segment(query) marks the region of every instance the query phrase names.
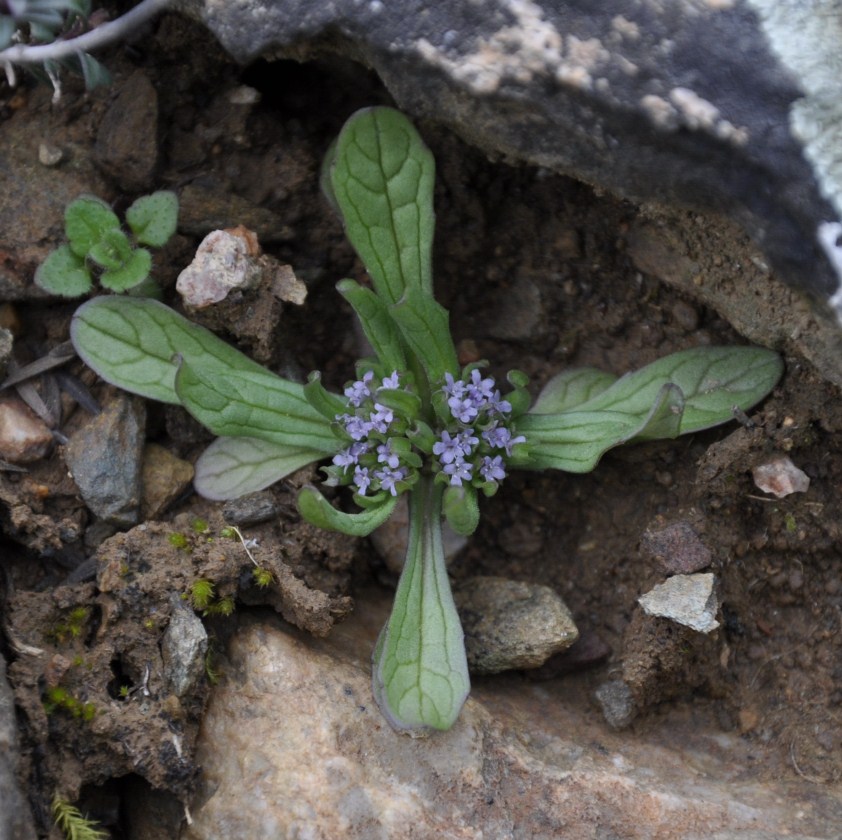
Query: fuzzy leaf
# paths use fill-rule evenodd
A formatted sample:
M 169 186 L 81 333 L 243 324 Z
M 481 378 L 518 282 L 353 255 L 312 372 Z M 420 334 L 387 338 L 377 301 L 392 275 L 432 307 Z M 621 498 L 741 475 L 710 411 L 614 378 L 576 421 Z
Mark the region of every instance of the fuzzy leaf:
M 258 366 L 258 370 L 221 371 L 207 368 L 199 358 L 191 364 L 183 360 L 179 365 L 175 381 L 175 390 L 180 402 L 190 414 L 212 432 L 218 436 L 259 438 L 281 446 L 319 451 L 324 455 L 337 453 L 342 444 L 333 433 L 329 422 L 309 404 L 304 394 L 303 386 L 284 379 Z
M 423 476 L 410 495 L 410 527 L 406 561 L 398 585 L 391 615 L 378 640 L 373 656 L 373 689 L 376 701 L 384 715 L 396 729 L 417 733 L 430 729 L 447 730 L 454 724 L 469 692 L 470 684 L 461 623 L 455 607 L 445 564 L 441 530 L 442 486 Z
M 550 379 L 543 388 L 529 412 L 534 414 L 557 413 L 571 409 L 586 402 L 606 389 L 618 379 L 615 375 L 593 368 L 567 369 Z
M 410 349 L 420 360 L 431 386 L 438 382 L 443 381 L 445 373 L 457 374 L 459 369 L 456 352 L 449 330 L 449 313 L 431 295 L 417 288 L 408 288 L 400 302 L 390 307 L 390 312 Z
M 647 439 L 646 432 L 650 431 L 648 439 L 676 437 L 679 433 L 683 401 L 680 389 L 668 383 L 663 386 L 644 416 L 619 411 L 605 410 L 589 411 L 577 409 L 557 414 L 527 414 L 518 421 L 517 430 L 527 437 L 529 455 L 526 465 L 531 468 L 543 469 L 552 468 L 577 473 L 589 472 L 594 468 L 601 457 L 607 450 L 637 438 Z M 523 466 L 514 459 L 509 466 Z
M 336 417 L 347 409 L 347 402 L 341 397 L 326 390 L 321 383 L 321 372 L 314 371 L 309 374 L 307 383 L 303 387 L 303 393 L 309 404 L 323 417 L 331 423 Z
M 68 245 L 63 245 L 50 253 L 46 259 L 37 269 L 34 278 L 37 285 L 50 293 L 67 297 L 77 297 L 88 293 L 92 286 L 91 275 L 83 259 L 76 255 Z
M 265 372 L 261 366 L 206 329 L 193 323 L 165 305 L 154 300 L 108 296 L 91 299 L 76 310 L 71 325 L 71 338 L 75 349 L 84 362 L 109 383 L 145 397 L 169 403 L 179 403 L 175 388 L 176 366 L 173 361 L 177 353 L 189 365 L 200 365 L 207 375 L 217 372 L 236 376 L 238 371 Z
M 639 415 L 648 410 L 663 384 L 670 382 L 681 388 L 685 403 L 680 429 L 681 434 L 702 430 L 732 420 L 734 406 L 744 411 L 751 408 L 771 391 L 783 372 L 783 363 L 779 355 L 769 350 L 756 347 L 698 347 L 666 356 L 635 372 L 627 374 L 601 393 L 576 408 L 580 411 L 610 410 Z
M 328 530 L 338 531 L 352 536 L 363 537 L 368 535 L 387 520 L 394 510 L 398 497 L 386 496 L 378 506 L 369 508 L 353 514 L 345 513 L 334 508 L 316 488 L 308 485 L 300 490 L 297 501 L 300 513 L 308 522 Z
M 199 494 L 208 499 L 220 501 L 234 498 L 264 489 L 304 466 L 324 457 L 324 453 L 315 450 L 291 447 L 253 438 L 241 437 L 219 437 L 196 460 L 195 468 L 194 487 Z
M 342 280 L 336 287 L 354 309 L 365 335 L 378 358 L 387 369 L 402 371 L 407 370 L 407 363 L 402 344 L 401 334 L 392 318 L 386 305 L 381 298 L 372 291 L 361 286 L 352 280 Z
M 101 268 L 114 271 L 124 266 L 132 257 L 132 248 L 126 235 L 120 228 L 113 228 L 103 232 L 102 237 L 90 247 L 87 257 Z
M 72 251 L 78 256 L 84 258 L 90 251 L 92 247 L 102 239 L 106 231 L 121 227 L 117 216 L 105 202 L 94 196 L 81 196 L 69 204 L 65 211 L 65 229 Z
M 154 247 L 163 247 L 176 231 L 179 204 L 176 194 L 171 191 L 159 191 L 138 199 L 126 210 L 126 220 L 138 242 Z
M 432 293 L 431 252 L 434 228 L 433 193 L 435 166 L 432 156 L 407 118 L 391 108 L 377 107 L 359 111 L 346 122 L 331 153 L 333 157 L 330 178 L 333 197 L 340 209 L 348 237 L 368 270 L 376 291 L 385 302 L 396 303 L 408 287 L 418 287 Z

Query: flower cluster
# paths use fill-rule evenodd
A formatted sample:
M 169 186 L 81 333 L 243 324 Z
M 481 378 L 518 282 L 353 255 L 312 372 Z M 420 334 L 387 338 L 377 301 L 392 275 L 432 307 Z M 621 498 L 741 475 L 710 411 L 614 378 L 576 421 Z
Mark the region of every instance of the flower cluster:
M 333 464 L 338 467 L 340 477 L 352 485 L 355 492 L 362 496 L 384 489 L 394 496 L 406 489 L 416 476 L 413 459 L 407 457 L 410 453 L 409 443 L 404 436 L 406 427 L 391 409 L 376 401 L 375 394 L 378 389 L 397 390 L 402 387 L 401 378 L 397 371 L 382 379 L 379 386 L 374 384 L 375 375 L 372 370 L 344 389 L 348 410 L 335 418 L 352 443 L 333 458 Z M 395 442 L 402 439 L 406 445 L 399 447 Z
M 397 370 L 379 381 L 371 369 L 345 388 L 346 411 L 335 416 L 338 431 L 350 443 L 333 458 L 333 467 L 327 470 L 333 484 L 350 485 L 359 496 L 372 495 L 383 489 L 394 497 L 414 484 L 423 465 L 422 452 L 430 455 L 430 470 L 442 474 L 441 480 L 453 486 L 468 484 L 493 492 L 506 475 L 506 463 L 516 445 L 526 442 L 524 435 L 515 435 L 511 428 L 512 405 L 501 396 L 493 377 L 483 377 L 478 368 L 458 379 L 448 372 L 440 389 L 439 430 L 430 430 L 426 445 L 416 435 L 407 436 L 411 426 L 417 431 L 419 418 L 401 416 L 382 402 L 396 403 L 385 398 L 383 391 L 410 391 Z
M 445 375 L 445 383 L 442 389 L 451 421 L 446 429 L 442 430 L 433 446 L 433 453 L 438 459 L 437 467 L 447 476 L 448 484 L 460 486 L 464 483 L 495 486 L 506 476 L 505 459 L 511 456 L 515 445 L 526 442 L 524 435 L 513 435 L 509 425 L 512 407 L 508 400 L 503 399 L 493 377 L 484 377 L 477 368 L 470 371 L 470 380 L 456 379 L 449 373 Z

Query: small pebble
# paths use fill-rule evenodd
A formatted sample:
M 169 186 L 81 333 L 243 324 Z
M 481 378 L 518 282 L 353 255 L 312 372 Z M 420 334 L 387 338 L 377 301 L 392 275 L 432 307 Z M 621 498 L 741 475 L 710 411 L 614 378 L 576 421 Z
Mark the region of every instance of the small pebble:
M 675 575 L 639 598 L 638 602 L 647 615 L 671 619 L 677 623 L 702 633 L 710 633 L 718 627 L 719 623 L 715 618 L 719 605 L 715 590 L 716 578 L 712 573 L 685 575 Z
M 680 521 L 656 531 L 646 530 L 641 539 L 641 551 L 656 560 L 667 574 L 690 574 L 707 568 L 712 563 L 712 552 L 702 541 L 690 524 L 685 521 Z
M 604 683 L 597 688 L 594 695 L 601 708 L 604 717 L 609 726 L 617 731 L 629 726 L 636 715 L 636 709 L 630 688 L 623 680 L 611 680 Z
M 246 527 L 266 522 L 279 516 L 280 510 L 272 493 L 265 491 L 259 491 L 226 502 L 222 511 L 224 520 L 229 524 Z
M 810 478 L 786 456 L 778 456 L 752 469 L 752 474 L 755 485 L 764 492 L 769 493 L 778 498 L 782 498 L 797 492 L 806 492 L 810 487 Z
M 491 674 L 513 669 L 538 668 L 551 656 L 569 647 L 578 639 L 578 631 L 566 605 L 552 589 L 542 585 L 514 581 L 498 577 L 477 576 L 459 582 L 454 588 L 454 599 L 462 621 L 469 668 L 473 674 Z
M 0 400 L 0 459 L 13 463 L 29 463 L 39 460 L 47 454 L 53 442 L 53 437 L 49 428 L 22 400 L 10 395 L 1 395 Z
M 62 150 L 54 145 L 43 142 L 39 144 L 38 153 L 39 162 L 46 167 L 55 167 L 63 160 L 64 154 Z

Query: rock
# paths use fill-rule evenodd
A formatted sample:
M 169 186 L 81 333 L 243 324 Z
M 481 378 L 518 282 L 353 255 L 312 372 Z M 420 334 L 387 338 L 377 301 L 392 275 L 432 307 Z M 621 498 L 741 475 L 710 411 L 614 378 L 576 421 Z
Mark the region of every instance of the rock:
M 145 429 L 145 409 L 142 400 L 120 393 L 70 438 L 64 453 L 67 465 L 86 504 L 96 516 L 118 527 L 129 527 L 139 522 L 142 487 L 142 459 Z
M 130 193 L 142 192 L 152 188 L 158 160 L 158 102 L 156 90 L 142 69 L 137 70 L 121 85 L 118 95 L 104 115 L 97 134 L 95 152 L 97 163 L 120 188 Z
M 233 229 L 212 231 L 201 242 L 191 263 L 179 274 L 176 289 L 187 307 L 200 309 L 223 300 L 233 291 L 253 288 L 260 282 L 262 271 L 258 258 L 261 252 L 257 236 L 241 225 Z
M 596 689 L 594 695 L 601 708 L 605 720 L 612 729 L 621 730 L 629 726 L 632 722 L 637 713 L 632 693 L 629 687 L 624 681 L 617 679 L 605 682 Z
M 764 463 L 756 466 L 752 470 L 752 474 L 755 485 L 764 492 L 769 493 L 778 498 L 782 498 L 797 492 L 806 492 L 810 487 L 810 478 L 786 456 L 781 455 L 775 457 Z
M 208 635 L 201 621 L 188 604 L 181 599 L 179 595 L 173 594 L 170 598 L 172 610 L 169 623 L 162 639 L 161 649 L 164 668 L 164 677 L 170 691 L 181 699 L 194 691 L 205 670 L 205 659 L 208 649 Z
M 52 433 L 45 423 L 19 398 L 9 395 L 0 395 L 0 459 L 13 463 L 31 463 L 44 457 L 52 446 L 53 440 Z
M 454 586 L 454 598 L 462 623 L 469 669 L 476 674 L 491 674 L 513 669 L 538 668 L 551 656 L 569 647 L 578 639 L 578 631 L 568 608 L 553 590 L 543 585 L 519 582 L 497 577 L 477 576 L 461 581 Z
M 667 574 L 688 574 L 700 571 L 708 567 L 712 561 L 712 552 L 701 540 L 690 524 L 685 521 L 679 521 L 657 531 L 647 530 L 641 539 L 641 550 L 656 560 Z
M 267 491 L 259 491 L 229 501 L 224 504 L 222 511 L 224 520 L 232 525 L 243 526 L 251 526 L 274 519 L 280 514 L 280 507 L 276 502 L 272 493 Z
M 604 836 L 628 838 L 680 837 L 687 840 L 733 837 L 834 836 L 842 808 L 837 791 L 800 780 L 761 784 L 733 775 L 753 746 L 723 733 L 684 729 L 666 746 L 608 731 L 590 712 L 565 702 L 565 690 L 549 683 L 531 684 L 501 676 L 478 684 L 453 729 L 421 740 L 398 735 L 384 722 L 371 699 L 369 653 L 387 605 L 368 600 L 326 640 L 314 640 L 278 622 L 245 618 L 227 651 L 229 676 L 214 689 L 203 720 L 198 756 L 204 772 L 191 811 L 193 823 L 183 828 L 180 840 L 209 840 L 224 837 L 272 840 L 279 837 L 344 838 L 410 837 L 414 839 L 510 837 L 536 838 L 593 836 L 596 824 Z M 814 805 L 806 810 L 791 807 L 804 796 Z M 705 757 L 705 773 L 698 772 L 699 754 Z
M 309 5 L 293 0 L 254 0 L 233 4 L 199 0 L 190 8 L 238 61 L 247 64 L 262 56 L 295 58 L 319 55 L 331 33 L 342 32 L 340 51 L 378 73 L 397 105 L 415 116 L 447 125 L 492 156 L 525 160 L 606 189 L 627 199 L 727 212 L 750 232 L 776 269 L 791 283 L 842 309 L 842 295 L 837 295 L 842 275 L 842 179 L 836 155 L 842 98 L 836 60 L 840 47 L 837 5 L 830 0 L 810 4 L 764 0 L 700 3 L 695 0 L 665 0 L 656 4 L 625 4 L 620 15 L 615 7 L 547 0 L 509 4 L 486 0 L 475 3 L 416 7 L 354 0 Z
M 158 518 L 175 500 L 181 497 L 191 484 L 194 476 L 193 465 L 175 456 L 165 448 L 155 443 L 149 443 L 144 447 L 142 467 L 142 488 L 141 511 L 142 518 L 146 520 Z
M 13 351 L 14 339 L 12 331 L 4 326 L 0 326 L 0 380 L 4 379 L 7 371 L 7 367 Z
M 579 627 L 579 638 L 567 649 L 550 657 L 542 666 L 528 673 L 529 678 L 542 680 L 555 678 L 568 673 L 572 673 L 590 668 L 603 663 L 611 655 L 612 649 L 604 639 L 595 631 Z
M 35 840 L 36 834 L 28 801 L 18 781 L 19 740 L 18 735 L 18 723 L 13 692 L 6 678 L 6 662 L 4 657 L 0 654 L 0 802 L 4 803 L 0 811 L 0 840 Z
M 711 572 L 687 575 L 675 575 L 638 598 L 638 602 L 647 615 L 667 618 L 701 633 L 710 633 L 718 627 L 719 623 L 715 618 L 719 605 L 716 589 L 716 578 Z

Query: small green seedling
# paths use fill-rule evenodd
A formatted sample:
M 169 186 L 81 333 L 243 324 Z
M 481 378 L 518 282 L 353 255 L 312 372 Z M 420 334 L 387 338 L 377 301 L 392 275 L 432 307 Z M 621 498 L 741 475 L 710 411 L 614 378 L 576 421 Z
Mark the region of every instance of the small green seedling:
M 75 697 L 64 687 L 59 685 L 47 689 L 43 699 L 44 710 L 47 714 L 51 714 L 58 710 L 62 710 L 74 717 L 89 723 L 96 716 L 96 708 L 93 703 L 82 701 Z
M 346 123 L 323 167 L 323 184 L 371 278 L 372 289 L 346 279 L 337 286 L 358 317 L 375 355 L 359 362 L 342 395 L 327 391 L 315 372 L 303 386 L 269 372 L 213 335 L 157 301 L 110 297 L 91 300 L 76 311 L 70 333 L 78 354 L 105 380 L 148 398 L 180 404 L 219 437 L 196 462 L 195 488 L 208 499 L 229 499 L 263 488 L 311 462 L 328 459 L 325 485 L 350 488 L 355 511 L 339 510 L 312 485 L 300 490 L 299 511 L 309 522 L 356 536 L 366 536 L 391 515 L 401 494 L 409 493 L 408 553 L 390 616 L 373 654 L 373 692 L 382 711 L 395 728 L 411 732 L 452 727 L 467 696 L 469 679 L 461 625 L 452 597 L 442 545 L 442 517 L 460 534 L 469 535 L 478 526 L 480 497 L 494 495 L 510 469 L 591 471 L 606 451 L 623 443 L 673 437 L 717 425 L 752 407 L 770 391 L 782 373 L 782 361 L 773 351 L 750 347 L 699 347 L 679 352 L 623 377 L 589 369 L 561 373 L 547 384 L 531 408 L 524 374 L 510 370 L 506 394 L 479 363 L 460 368 L 445 309 L 433 297 L 432 268 L 434 159 L 408 120 L 394 109 L 376 108 L 358 112 Z
M 59 644 L 65 644 L 80 637 L 84 631 L 91 613 L 90 608 L 85 606 L 78 606 L 71 609 L 67 615 L 65 620 L 56 625 L 48 634 Z
M 150 279 L 152 255 L 144 245 L 160 249 L 176 231 L 178 201 L 174 192 L 160 191 L 136 200 L 126 211 L 126 220 L 132 236 L 124 231 L 117 216 L 105 202 L 94 196 L 81 196 L 70 204 L 65 210 L 65 230 L 68 242 L 53 251 L 35 273 L 35 283 L 48 292 L 65 297 L 78 297 L 91 292 L 95 275 L 106 290 L 157 297 L 158 286 Z
M 229 616 L 234 612 L 235 604 L 232 596 L 219 597 L 213 582 L 203 578 L 198 578 L 191 584 L 188 598 L 194 609 L 201 612 L 205 616 L 214 615 Z
M 67 840 L 106 840 L 110 836 L 108 832 L 98 827 L 97 823 L 84 817 L 77 807 L 56 795 L 53 800 L 51 808 L 54 821 Z

